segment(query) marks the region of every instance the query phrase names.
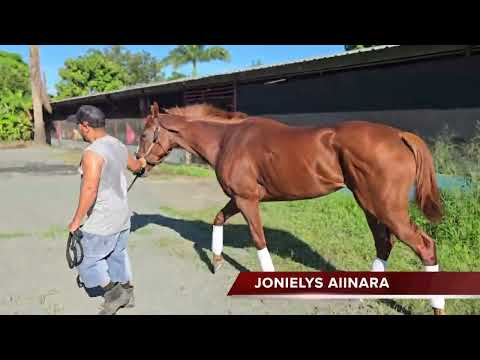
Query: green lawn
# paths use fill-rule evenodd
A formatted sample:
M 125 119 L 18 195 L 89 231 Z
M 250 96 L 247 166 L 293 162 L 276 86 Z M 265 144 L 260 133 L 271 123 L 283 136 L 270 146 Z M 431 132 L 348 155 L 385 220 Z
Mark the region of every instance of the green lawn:
M 193 164 L 189 165 L 181 164 L 174 164 L 162 163 L 153 168 L 149 176 L 184 176 L 197 177 L 210 178 L 215 177 L 215 172 L 211 168 L 206 166 Z
M 22 232 L 18 231 L 14 231 L 16 232 L 9 232 L 1 233 L 0 231 L 0 239 L 8 239 L 22 237 L 30 235 L 27 233 Z

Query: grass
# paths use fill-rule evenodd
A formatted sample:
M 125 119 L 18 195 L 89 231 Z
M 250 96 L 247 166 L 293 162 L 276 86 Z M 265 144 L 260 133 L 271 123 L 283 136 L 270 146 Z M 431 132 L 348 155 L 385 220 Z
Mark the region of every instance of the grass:
M 473 181 L 480 181 L 480 121 L 476 125 L 477 130 L 468 142 L 460 142 L 456 140 L 455 134 L 445 127 L 439 135 L 430 142 L 429 146 L 435 161 L 435 165 L 437 172 L 447 175 L 463 176 Z
M 23 237 L 30 235 L 28 233 L 20 232 L 8 232 L 6 233 L 0 233 L 0 239 L 7 239 Z
M 53 225 L 45 230 L 38 233 L 39 237 L 46 240 L 67 239 L 68 234 L 68 230 L 64 227 L 57 225 Z M 25 232 L 16 231 L 12 232 L 0 233 L 0 239 L 7 239 L 24 237 L 28 237 L 33 236 L 31 232 L 27 233 Z
M 277 271 L 316 271 L 320 270 L 369 271 L 375 254 L 374 242 L 363 213 L 350 194 L 339 192 L 326 197 L 310 200 L 261 204 L 262 218 L 269 247 Z M 442 193 L 446 212 L 446 219 L 438 225 L 429 224 L 413 204 L 411 210 L 412 218 L 437 241 L 437 253 L 441 269 L 445 271 L 480 271 L 478 257 L 480 246 L 480 187 L 476 187 L 470 192 L 449 191 Z M 259 271 L 255 251 L 246 225 L 240 214 L 229 221 L 225 228 L 225 249 L 227 253 L 242 243 L 249 255 L 243 259 L 235 259 L 251 270 Z M 397 240 L 389 260 L 389 271 L 423 271 L 423 266 L 411 249 Z M 449 314 L 480 314 L 480 301 L 472 300 L 447 300 L 447 310 Z M 209 226 L 219 208 L 190 212 L 167 209 L 161 209 L 166 213 L 186 219 L 201 221 Z M 399 300 L 395 301 L 413 314 L 432 314 L 428 300 Z M 371 300 L 363 303 L 378 313 L 392 313 L 392 308 L 383 302 Z M 233 231 L 228 228 L 239 224 L 243 224 L 242 231 Z
M 65 239 L 65 242 L 68 237 L 68 233 L 69 233 L 67 228 L 57 225 L 51 225 L 47 230 L 43 231 L 39 234 L 42 239 L 50 240 Z
M 153 168 L 149 176 L 186 176 L 190 177 L 211 178 L 215 177 L 215 172 L 208 166 L 193 164 L 188 165 L 182 164 L 173 164 L 163 163 Z

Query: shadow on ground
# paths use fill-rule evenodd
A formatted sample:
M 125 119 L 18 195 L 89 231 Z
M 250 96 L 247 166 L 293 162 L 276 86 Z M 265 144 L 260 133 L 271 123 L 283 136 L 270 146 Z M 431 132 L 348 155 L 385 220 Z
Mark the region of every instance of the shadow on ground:
M 203 221 L 193 220 L 177 219 L 158 214 L 134 214 L 131 219 L 131 231 L 134 232 L 150 224 L 154 224 L 170 228 L 178 233 L 185 239 L 193 242 L 195 249 L 201 258 L 212 271 L 211 262 L 205 250 L 210 250 L 211 246 L 211 237 L 212 225 Z M 307 244 L 290 233 L 286 231 L 264 227 L 265 235 L 268 240 L 269 251 L 278 256 L 284 258 L 288 258 L 296 262 L 321 271 L 336 271 L 335 267 L 316 252 Z M 236 248 L 246 248 L 252 245 L 250 233 L 247 225 L 227 224 L 224 228 L 224 245 Z M 250 271 L 227 255 L 224 259 L 240 271 Z
M 170 228 L 179 234 L 185 239 L 193 242 L 195 250 L 200 258 L 208 267 L 213 274 L 213 267 L 210 258 L 205 250 L 210 250 L 211 246 L 211 239 L 212 225 L 208 223 L 198 220 L 175 219 L 161 214 L 140 214 L 134 213 L 131 219 L 131 232 L 134 232 L 150 224 L 154 224 Z M 274 254 L 282 258 L 288 258 L 296 262 L 320 271 L 343 271 L 338 269 L 315 251 L 307 244 L 287 231 L 265 227 L 265 235 L 268 240 L 269 251 Z M 251 236 L 247 225 L 227 224 L 224 228 L 224 245 L 236 248 L 246 248 L 251 246 Z M 392 300 L 380 300 L 380 302 L 403 314 L 412 315 L 409 310 Z M 226 262 L 227 262 L 239 271 L 244 272 L 251 271 L 231 257 L 224 253 L 223 255 Z

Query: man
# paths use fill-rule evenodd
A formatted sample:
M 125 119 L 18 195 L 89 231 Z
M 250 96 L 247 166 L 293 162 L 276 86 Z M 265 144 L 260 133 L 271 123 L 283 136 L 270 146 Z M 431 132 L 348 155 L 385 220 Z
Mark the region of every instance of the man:
M 115 138 L 107 134 L 105 127 L 105 116 L 101 110 L 93 106 L 85 105 L 80 107 L 76 114 L 70 116 L 67 120 L 76 122 L 80 133 L 84 140 L 91 144 L 84 150 L 79 171 L 82 176 L 79 203 L 73 219 L 67 227 L 71 233 L 80 228 L 83 218 L 89 216 L 80 230 L 83 236 L 81 240 L 84 252 L 84 259 L 77 269 L 87 292 L 91 297 L 97 288 L 104 297 L 103 309 L 99 314 L 115 314 L 120 307 L 133 306 L 134 299 L 131 268 L 127 250 L 127 243 L 130 230 L 130 213 L 127 197 L 127 182 L 124 172 L 125 167 L 135 173 L 140 173 L 144 168 L 146 164 L 144 159 L 137 160 L 130 155 L 125 145 Z

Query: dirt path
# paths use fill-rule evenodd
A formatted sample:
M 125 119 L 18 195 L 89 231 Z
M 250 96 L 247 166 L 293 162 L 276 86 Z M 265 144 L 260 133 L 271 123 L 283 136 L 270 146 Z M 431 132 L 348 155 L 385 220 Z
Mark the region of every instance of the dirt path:
M 121 310 L 118 315 L 137 314 L 330 314 L 358 307 L 358 302 L 333 301 L 328 302 L 232 298 L 225 296 L 239 272 L 238 268 L 227 263 L 218 274 L 213 275 L 208 267 L 211 253 L 205 243 L 200 247 L 194 240 L 195 226 L 181 221 L 160 213 L 159 208 L 165 206 L 180 209 L 200 209 L 213 206 L 223 207 L 227 200 L 215 180 L 199 180 L 185 179 L 153 180 L 139 179 L 129 194 L 129 199 L 132 210 L 139 214 L 135 221 L 135 231 L 131 233 L 129 249 L 133 267 L 137 306 L 133 309 Z M 75 209 L 79 190 L 79 179 L 75 166 L 64 163 L 58 156 L 60 149 L 34 148 L 0 150 L 0 191 L 2 202 L 0 209 L 0 314 L 96 314 L 101 298 L 88 298 L 82 289 L 77 288 L 75 281 L 76 273 L 68 269 L 65 258 L 66 227 Z M 239 248 L 226 254 L 240 264 L 249 255 L 246 250 Z

